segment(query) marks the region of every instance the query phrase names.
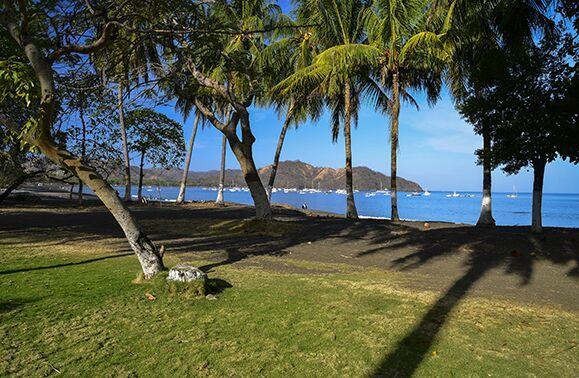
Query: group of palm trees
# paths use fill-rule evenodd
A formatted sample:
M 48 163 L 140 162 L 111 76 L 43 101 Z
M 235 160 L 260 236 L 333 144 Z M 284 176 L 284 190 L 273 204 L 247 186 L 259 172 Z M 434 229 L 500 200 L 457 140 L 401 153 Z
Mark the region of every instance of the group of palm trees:
M 24 125 L 35 132 L 25 132 L 9 115 L 1 114 L 0 120 L 55 163 L 65 168 L 91 188 L 115 217 L 140 261 L 145 277 L 151 277 L 163 268 L 162 254 L 148 238 L 117 193 L 96 170 L 55 142 L 51 131 L 58 114 L 58 97 L 68 93 L 57 93 L 54 76 L 64 71 L 92 65 L 105 79 L 105 85 L 118 84 L 121 123 L 123 129 L 123 101 L 135 88 L 144 85 L 142 93 L 175 101 L 185 116 L 192 111 L 220 132 L 238 162 L 253 199 L 257 218 L 269 219 L 272 215 L 269 199 L 285 134 L 290 125 L 299 125 L 308 119 L 317 120 L 326 109 L 330 112 L 334 140 L 343 132 L 346 156 L 347 218 L 357 218 L 352 171 L 351 126 L 357 126 L 359 108 L 366 102 L 389 116 L 391 159 L 392 220 L 398 220 L 396 177 L 399 117 L 403 101 L 417 106 L 412 93 L 426 92 L 429 104 L 435 103 L 444 84 L 448 86 L 457 101 L 475 87 L 474 78 L 479 58 L 489 47 L 506 48 L 513 45 L 531 43 L 537 30 L 547 23 L 548 0 L 294 0 L 292 16 L 285 15 L 274 0 L 172 0 L 144 3 L 140 0 L 69 1 L 64 8 L 59 1 L 34 3 L 15 1 L 4 1 L 0 9 L 0 31 L 11 39 L 13 55 L 23 61 L 6 78 L 14 78 L 12 101 L 21 101 L 24 108 L 38 103 L 35 121 Z M 254 137 L 249 112 L 259 106 L 274 106 L 285 118 L 267 191 L 260 179 L 253 158 Z M 125 165 L 129 174 L 128 154 L 125 147 Z M 131 190 L 127 179 L 127 196 Z
M 234 32 L 213 42 L 220 53 L 216 60 L 214 53 L 197 58 L 195 72 L 181 76 L 185 83 L 176 93 L 181 102 L 185 96 L 201 116 L 210 121 L 218 113 L 223 114 L 228 109 L 250 111 L 249 106 L 273 106 L 285 116 L 266 189 L 267 199 L 271 196 L 284 139 L 290 125 L 298 125 L 308 119 L 317 120 L 326 108 L 330 112 L 334 141 L 343 132 L 346 157 L 345 166 L 347 201 L 346 218 L 358 218 L 355 202 L 352 169 L 351 128 L 356 125 L 361 104 L 368 103 L 389 116 L 391 162 L 391 220 L 399 220 L 397 193 L 397 158 L 400 110 L 403 102 L 419 107 L 412 94 L 424 91 L 429 105 L 436 103 L 444 84 L 448 86 L 457 102 L 474 86 L 472 72 L 487 48 L 500 46 L 506 48 L 511 44 L 533 43 L 533 33 L 548 24 L 545 15 L 549 7 L 546 1 L 494 0 L 373 0 L 294 0 L 294 17 L 285 16 L 274 3 L 265 0 L 223 2 L 206 9 L 208 19 L 217 20 Z M 494 224 L 490 206 L 490 167 L 484 160 L 484 199 L 479 224 Z M 254 165 L 247 155 L 237 153 L 245 177 L 255 174 L 243 168 L 247 165 Z M 251 191 L 257 201 L 255 207 L 264 207 L 264 195 L 255 189 Z M 221 91 L 216 83 L 228 88 L 228 92 Z M 224 64 L 232 62 L 238 65 L 232 68 Z M 270 211 L 257 211 L 266 217 Z M 245 128 L 250 131 L 248 119 Z M 248 83 L 254 86 L 248 91 Z M 225 131 L 224 141 L 229 139 Z M 489 146 L 485 137 L 485 149 Z M 219 130 L 224 129 L 212 122 Z

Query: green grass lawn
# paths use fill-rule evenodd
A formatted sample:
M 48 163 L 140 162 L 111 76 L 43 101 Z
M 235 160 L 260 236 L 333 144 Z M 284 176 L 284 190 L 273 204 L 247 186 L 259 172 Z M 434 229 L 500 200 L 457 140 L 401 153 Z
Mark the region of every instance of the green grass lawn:
M 378 373 L 425 376 L 576 376 L 578 356 L 576 341 L 579 319 L 577 314 L 541 307 L 527 307 L 497 300 L 471 298 L 451 306 L 437 300 L 440 294 L 403 291 L 398 274 L 367 270 L 348 273 L 338 265 L 331 274 L 281 273 L 259 268 L 220 266 L 209 273 L 210 278 L 218 278 L 232 285 L 217 294 L 217 300 L 200 299 L 182 300 L 170 297 L 152 285 L 131 283 L 138 273 L 138 263 L 133 255 L 118 256 L 82 263 L 106 255 L 106 248 L 84 243 L 43 246 L 12 238 L 0 244 L 0 375 L 40 376 L 60 373 L 68 375 L 127 376 L 189 375 L 210 376 L 371 376 Z M 317 267 L 314 263 L 294 262 L 300 269 Z M 147 301 L 145 293 L 154 294 L 158 300 Z M 170 256 L 168 264 L 175 264 L 179 260 Z

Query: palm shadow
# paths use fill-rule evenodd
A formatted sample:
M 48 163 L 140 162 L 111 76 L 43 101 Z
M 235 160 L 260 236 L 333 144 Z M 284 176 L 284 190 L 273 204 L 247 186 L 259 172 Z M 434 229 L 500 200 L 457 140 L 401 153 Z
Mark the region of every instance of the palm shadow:
M 554 264 L 579 263 L 579 258 L 573 247 L 574 239 L 570 238 L 572 244 L 560 238 L 561 234 L 568 234 L 566 230 L 547 231 L 544 237 L 532 236 L 526 229 L 516 228 L 479 229 L 470 227 L 466 228 L 459 227 L 417 233 L 391 244 L 389 248 L 396 249 L 403 247 L 412 247 L 415 251 L 392 261 L 391 268 L 401 270 L 408 270 L 416 268 L 455 253 L 465 247 L 470 251 L 465 262 L 466 271 L 438 299 L 417 324 L 403 339 L 398 342 L 394 350 L 386 355 L 371 376 L 379 377 L 388 376 L 408 377 L 413 375 L 427 355 L 439 333 L 446 323 L 455 307 L 467 296 L 475 284 L 490 271 L 497 268 L 504 268 L 506 274 L 514 274 L 520 277 L 520 285 L 527 285 L 531 280 L 534 270 L 534 264 L 538 258 L 535 253 Z M 384 253 L 385 247 L 368 250 L 360 254 Z
M 443 327 L 452 311 L 467 294 L 473 286 L 485 273 L 496 265 L 497 261 L 486 258 L 484 253 L 476 253 L 470 262 L 470 266 L 466 273 L 451 286 L 435 303 L 422 318 L 418 325 L 398 343 L 395 350 L 387 355 L 371 376 L 377 377 L 392 376 L 411 377 L 426 356 L 438 334 Z
M 30 303 L 32 303 L 37 301 L 40 299 L 36 298 L 32 299 L 33 298 L 27 298 L 19 299 L 21 298 L 17 299 L 12 299 L 8 300 L 0 301 L 0 315 L 3 314 L 11 312 L 21 308 Z

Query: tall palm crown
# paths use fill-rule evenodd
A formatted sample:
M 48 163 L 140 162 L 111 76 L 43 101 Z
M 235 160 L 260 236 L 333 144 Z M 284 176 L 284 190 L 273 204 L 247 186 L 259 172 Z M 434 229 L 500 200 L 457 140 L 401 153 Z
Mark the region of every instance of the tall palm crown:
M 365 39 L 360 15 L 370 3 L 362 0 L 304 0 L 296 2 L 296 14 L 298 22 L 315 25 L 314 31 L 312 36 L 322 52 L 317 55 L 309 66 L 300 69 L 274 87 L 272 91 L 274 96 L 282 98 L 294 98 L 305 95 L 309 99 L 315 99 L 326 104 L 331 111 L 333 137 L 336 141 L 342 127 L 344 131 L 346 154 L 347 218 L 358 218 L 354 202 L 350 129 L 352 120 L 356 123 L 362 93 L 373 86 L 367 84 L 367 76 L 359 66 L 348 59 L 343 59 L 339 52 L 351 48 Z
M 366 10 L 363 16 L 368 38 L 368 47 L 360 50 L 367 55 L 369 65 L 374 65 L 375 78 L 383 85 L 386 90 L 391 87 L 393 74 L 397 74 L 400 87 L 400 94 L 403 100 L 416 104 L 408 90 L 425 90 L 427 98 L 431 103 L 435 102 L 439 95 L 442 82 L 441 74 L 442 67 L 442 60 L 435 55 L 429 53 L 428 46 L 418 45 L 415 40 L 421 35 L 440 26 L 439 18 L 433 18 L 430 12 L 431 1 L 426 0 L 376 0 L 371 7 Z

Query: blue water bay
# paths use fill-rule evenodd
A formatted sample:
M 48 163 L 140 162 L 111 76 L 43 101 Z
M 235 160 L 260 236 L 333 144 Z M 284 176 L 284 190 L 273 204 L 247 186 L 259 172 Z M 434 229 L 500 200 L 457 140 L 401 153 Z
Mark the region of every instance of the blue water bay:
M 401 218 L 409 220 L 438 221 L 472 224 L 476 223 L 480 210 L 481 192 L 461 192 L 459 197 L 452 197 L 452 192 L 434 191 L 430 196 L 418 195 L 412 196 L 407 193 L 399 193 L 399 210 Z M 299 208 L 305 204 L 310 209 L 341 214 L 345 213 L 346 195 L 333 192 L 325 193 L 292 191 L 290 192 L 278 191 L 272 194 L 272 202 L 290 205 Z M 543 224 L 547 226 L 570 227 L 579 227 L 579 194 L 557 194 L 545 193 L 543 197 Z M 531 221 L 532 193 L 519 193 L 516 198 L 507 198 L 508 193 L 493 193 L 493 214 L 498 225 L 529 225 Z M 390 214 L 390 196 L 382 193 L 360 191 L 355 194 L 356 205 L 360 216 L 378 218 L 388 218 Z M 159 199 L 159 194 L 162 200 L 176 200 L 179 187 L 143 188 L 144 195 L 152 199 Z M 214 200 L 216 196 L 216 190 L 211 188 L 188 187 L 185 200 L 203 201 Z M 223 194 L 226 201 L 252 205 L 251 193 L 243 190 L 227 188 Z M 120 194 L 124 192 L 124 188 L 118 187 Z M 133 188 L 133 195 L 136 195 L 136 188 Z

